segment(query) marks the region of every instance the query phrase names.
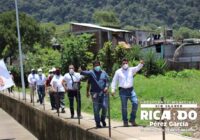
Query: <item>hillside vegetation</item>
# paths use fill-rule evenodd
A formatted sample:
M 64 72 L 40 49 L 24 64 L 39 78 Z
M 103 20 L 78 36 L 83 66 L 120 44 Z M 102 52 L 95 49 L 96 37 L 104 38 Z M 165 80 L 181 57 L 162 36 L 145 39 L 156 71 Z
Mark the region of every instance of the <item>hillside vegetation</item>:
M 60 24 L 72 21 L 85 22 L 94 22 L 93 18 L 93 14 L 95 11 L 104 10 L 114 12 L 119 20 L 121 24 L 121 26 L 125 26 L 129 25 L 137 27 L 138 26 L 161 26 L 166 25 L 170 27 L 178 27 L 183 26 L 191 28 L 200 29 L 200 15 L 199 17 L 200 1 L 198 0 L 138 0 L 18 0 L 19 4 L 19 10 L 27 13 L 35 17 L 38 21 L 47 22 L 51 21 L 57 24 Z M 0 13 L 6 11 L 15 9 L 13 0 L 0 0 Z

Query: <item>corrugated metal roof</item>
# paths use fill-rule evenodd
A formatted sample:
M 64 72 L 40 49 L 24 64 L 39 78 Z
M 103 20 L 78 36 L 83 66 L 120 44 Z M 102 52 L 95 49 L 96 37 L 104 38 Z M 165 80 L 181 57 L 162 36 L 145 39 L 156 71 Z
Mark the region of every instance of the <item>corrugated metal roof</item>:
M 84 26 L 88 27 L 95 28 L 108 31 L 117 32 L 129 32 L 131 31 L 119 29 L 107 27 L 105 27 L 93 24 L 87 23 L 76 23 L 72 22 L 74 23 L 70 23 L 74 25 Z

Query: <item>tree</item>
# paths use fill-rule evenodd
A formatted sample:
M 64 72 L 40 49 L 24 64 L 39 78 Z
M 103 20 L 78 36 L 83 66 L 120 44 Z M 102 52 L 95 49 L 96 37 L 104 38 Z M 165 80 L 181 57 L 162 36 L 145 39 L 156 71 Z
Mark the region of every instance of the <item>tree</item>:
M 181 27 L 177 30 L 175 30 L 174 36 L 176 40 L 182 40 L 188 38 L 200 38 L 200 32 L 197 30 L 193 30 L 189 28 L 185 27 Z
M 5 12 L 0 14 L 0 47 L 1 45 L 0 52 L 0 57 L 6 59 L 9 57 L 11 59 L 11 63 L 12 65 L 12 60 L 16 59 L 18 55 L 18 43 L 17 34 L 16 21 L 15 12 L 13 11 L 9 12 Z M 22 50 L 24 54 L 25 54 L 30 51 L 33 51 L 33 45 L 36 43 L 34 42 L 38 42 L 46 46 L 50 41 L 49 32 L 45 32 L 47 31 L 45 29 L 41 29 L 38 23 L 32 18 L 28 16 L 24 13 L 20 13 L 19 17 L 20 21 L 21 40 L 22 44 Z
M 44 46 L 48 47 L 52 45 L 51 43 L 51 39 L 55 36 L 56 30 L 56 26 L 55 24 L 50 22 L 51 23 L 41 23 L 40 26 L 40 35 L 41 35 L 40 39 L 40 43 L 42 46 L 43 48 Z
M 105 46 L 100 50 L 98 54 L 98 58 L 102 63 L 102 65 L 105 71 L 108 72 L 109 75 L 113 75 L 112 71 L 113 72 L 121 66 L 121 63 L 123 58 L 127 58 L 128 59 L 130 64 L 133 65 L 137 64 L 138 60 L 140 60 L 141 54 L 139 46 L 132 46 L 131 48 L 127 49 L 123 48 L 121 45 L 117 45 L 114 49 L 112 43 L 113 42 L 107 42 L 103 45 Z
M 57 24 L 61 24 L 72 21 L 82 22 L 86 22 L 88 23 L 94 21 L 93 14 L 96 11 L 113 11 L 120 20 L 121 25 L 125 26 L 128 25 L 139 27 L 140 25 L 145 26 L 149 24 L 153 24 L 157 26 L 166 25 L 170 27 L 179 27 L 184 26 L 196 29 L 200 29 L 200 21 L 199 10 L 200 0 L 19 0 L 19 10 L 27 13 L 35 18 L 39 21 L 44 22 L 53 22 Z M 8 11 L 14 9 L 14 4 L 13 0 L 0 0 L 0 12 Z M 98 22 L 96 23 L 103 24 Z
M 102 63 L 102 65 L 105 71 L 109 74 L 113 73 L 112 72 L 112 68 L 115 62 L 114 59 L 114 55 L 113 51 L 112 42 L 107 42 L 103 45 L 105 46 L 100 50 L 98 54 L 98 58 Z
M 66 70 L 70 64 L 73 64 L 77 70 L 80 66 L 85 67 L 86 67 L 92 62 L 94 55 L 89 49 L 89 47 L 91 47 L 93 43 L 92 35 L 88 34 L 84 34 L 80 35 L 76 35 L 78 36 L 72 35 L 70 35 L 64 38 L 61 43 L 63 47 L 62 52 L 62 68 L 65 72 Z
M 120 26 L 120 22 L 116 15 L 113 11 L 112 11 L 99 10 L 95 11 L 93 15 L 93 19 L 95 22 L 96 23 L 100 24 L 104 26 L 116 26 L 116 27 Z
M 124 57 L 125 59 L 128 52 L 127 49 L 123 48 L 123 46 L 119 45 L 118 44 L 115 48 L 113 54 L 114 52 L 114 62 L 120 65 L 121 65 L 122 60 Z
M 53 67 L 61 67 L 61 53 L 58 51 L 51 48 L 47 48 L 47 47 L 42 48 L 41 44 L 36 43 L 36 44 L 33 45 L 34 52 L 29 52 L 26 54 L 25 65 L 25 73 L 29 73 L 32 68 L 39 69 L 37 68 L 42 68 L 44 72 L 49 72 L 47 71 Z

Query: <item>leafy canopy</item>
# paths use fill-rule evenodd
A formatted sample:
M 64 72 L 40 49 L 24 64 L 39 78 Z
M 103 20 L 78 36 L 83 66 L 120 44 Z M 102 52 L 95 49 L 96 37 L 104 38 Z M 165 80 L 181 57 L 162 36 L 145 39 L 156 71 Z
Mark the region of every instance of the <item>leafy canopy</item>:
M 70 35 L 66 37 L 61 41 L 62 43 L 63 48 L 62 49 L 62 67 L 63 71 L 67 71 L 70 64 L 73 64 L 77 70 L 80 66 L 85 67 L 86 67 L 92 62 L 94 55 L 90 50 L 89 48 L 92 47 L 92 46 L 94 42 L 92 38 L 92 35 L 88 34 L 84 34 L 80 35 L 74 36 L 76 35 Z
M 40 25 L 36 20 L 31 17 L 28 16 L 24 13 L 20 13 L 19 17 L 20 27 L 21 38 L 22 48 L 23 53 L 25 54 L 30 51 L 30 52 L 33 51 L 33 46 L 36 42 L 41 43 L 43 47 L 46 46 L 50 45 L 50 39 L 52 34 L 53 36 L 53 30 L 49 28 L 44 28 L 40 27 Z M 0 58 L 4 58 L 5 59 L 9 57 L 13 60 L 17 58 L 18 54 L 18 40 L 16 22 L 16 16 L 14 11 L 10 11 L 12 12 L 5 12 L 0 14 Z

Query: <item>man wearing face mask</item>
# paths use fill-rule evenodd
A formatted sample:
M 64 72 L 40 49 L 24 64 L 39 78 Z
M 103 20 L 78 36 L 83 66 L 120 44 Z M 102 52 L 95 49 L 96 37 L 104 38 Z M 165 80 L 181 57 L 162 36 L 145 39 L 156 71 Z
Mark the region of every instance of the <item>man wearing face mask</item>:
M 112 95 L 114 95 L 117 84 L 119 85 L 119 91 L 121 102 L 122 117 L 124 124 L 125 127 L 128 127 L 127 109 L 127 103 L 128 99 L 131 101 L 132 105 L 132 109 L 129 122 L 130 122 L 132 126 L 137 126 L 136 121 L 135 123 L 136 114 L 138 106 L 138 100 L 136 94 L 134 90 L 133 83 L 134 77 L 133 77 L 135 73 L 137 73 L 143 66 L 144 62 L 142 59 L 140 62 L 136 67 L 129 67 L 128 63 L 128 59 L 123 59 L 122 63 L 122 67 L 116 71 L 111 84 Z
M 42 73 L 42 69 L 40 67 L 38 70 L 38 75 L 36 77 L 36 82 L 38 95 L 40 104 L 42 104 L 44 101 L 45 94 L 45 90 L 46 76 Z
M 58 106 L 56 106 L 58 109 L 61 108 L 61 113 L 65 113 L 65 107 L 64 98 L 64 94 L 65 90 L 63 84 L 63 78 L 64 78 L 61 74 L 60 69 L 57 68 L 55 72 L 55 76 L 54 74 L 52 81 L 51 79 L 50 85 L 51 85 L 53 90 L 56 94 L 58 99 Z
M 70 105 L 71 118 L 74 118 L 74 98 L 76 99 L 77 105 L 77 116 L 78 118 L 82 118 L 81 113 L 81 103 L 80 86 L 80 81 L 82 77 L 83 76 L 79 75 L 81 74 L 74 71 L 74 67 L 73 65 L 69 65 L 69 73 L 66 73 L 64 76 L 63 84 L 68 94 L 68 97 Z
M 89 77 L 89 82 L 91 89 L 90 87 L 90 92 L 93 102 L 93 106 L 94 116 L 97 128 L 101 128 L 103 124 L 103 127 L 106 127 L 106 121 L 105 121 L 107 110 L 108 100 L 107 89 L 108 91 L 109 81 L 108 76 L 106 72 L 102 70 L 101 71 L 101 66 L 99 61 L 95 61 L 93 64 L 94 69 L 89 71 L 82 71 L 81 74 Z M 100 116 L 100 112 L 102 110 L 101 114 Z M 100 123 L 101 121 L 102 125 Z
M 28 81 L 30 89 L 30 96 L 31 102 L 32 104 L 33 100 L 34 93 L 36 89 L 36 73 L 35 69 L 32 69 L 30 74 L 28 76 Z

